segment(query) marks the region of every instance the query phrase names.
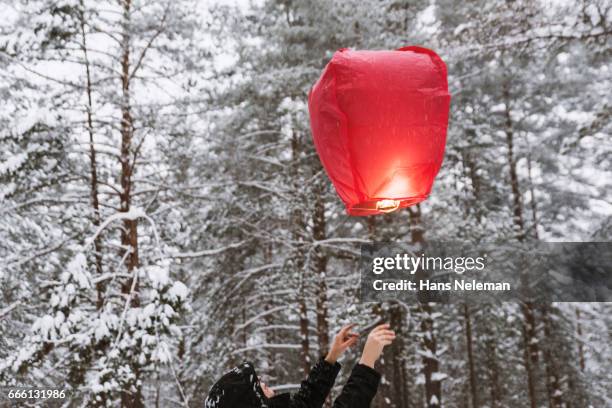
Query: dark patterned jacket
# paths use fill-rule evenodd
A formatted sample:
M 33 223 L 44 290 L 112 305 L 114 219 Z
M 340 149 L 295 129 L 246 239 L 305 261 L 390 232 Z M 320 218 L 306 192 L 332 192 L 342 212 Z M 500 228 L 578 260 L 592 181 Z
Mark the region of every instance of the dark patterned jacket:
M 259 379 L 252 364 L 244 363 L 223 376 L 212 388 L 205 402 L 205 408 L 321 408 L 333 385 L 340 369 L 340 364 L 336 363 L 332 365 L 321 358 L 313 367 L 307 379 L 302 382 L 299 390 L 294 394 L 282 394 L 270 399 L 266 398 L 259 384 Z M 333 403 L 333 408 L 369 408 L 372 400 L 376 393 L 380 379 L 380 374 L 367 366 L 357 364 L 353 369 L 349 378 L 341 393 Z

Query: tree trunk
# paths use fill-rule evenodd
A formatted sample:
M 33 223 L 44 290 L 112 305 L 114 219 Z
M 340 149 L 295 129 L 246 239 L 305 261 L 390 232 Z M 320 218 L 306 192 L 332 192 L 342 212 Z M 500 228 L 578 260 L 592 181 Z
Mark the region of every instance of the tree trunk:
M 491 408 L 496 408 L 500 407 L 502 398 L 500 385 L 499 382 L 499 368 L 497 358 L 497 347 L 495 339 L 496 333 L 494 333 L 490 326 L 490 323 L 486 322 L 486 354 L 487 368 L 489 376 L 489 392 Z
M 419 303 L 419 309 L 421 316 L 420 328 L 422 337 L 421 340 L 421 346 L 423 350 L 423 373 L 425 380 L 425 389 L 426 403 L 428 408 L 438 408 L 442 405 L 441 398 L 441 381 L 433 376 L 439 371 L 439 363 L 437 355 L 437 341 L 434 328 L 433 311 L 432 303 L 424 302 Z M 411 243 L 423 245 L 425 241 L 424 236 L 424 230 L 422 226 L 420 204 L 409 208 Z
M 507 155 L 509 170 L 510 183 L 513 200 L 512 205 L 513 221 L 517 231 L 517 236 L 520 240 L 524 238 L 524 225 L 522 205 L 522 201 L 519 182 L 516 167 L 516 162 L 514 156 L 514 137 L 513 124 L 510 111 L 510 105 L 509 85 L 506 81 L 504 85 L 504 96 L 506 107 L 504 112 L 505 122 L 505 128 L 507 148 Z
M 438 373 L 439 369 L 439 362 L 437 356 L 437 342 L 434 329 L 434 321 L 432 317 L 433 311 L 431 304 L 425 303 L 421 303 L 421 311 L 422 315 L 421 320 L 422 346 L 424 352 L 423 361 L 424 369 L 423 373 L 425 378 L 425 392 L 428 408 L 439 408 L 441 405 L 441 380 L 434 378 L 434 374 Z
M 316 307 L 319 354 L 325 354 L 329 347 L 329 336 L 327 298 L 327 270 L 328 256 L 320 246 L 316 246 L 314 250 L 314 273 L 317 279 L 317 296 Z M 326 239 L 326 230 L 325 207 L 322 199 L 323 191 L 321 183 L 315 182 L 314 194 L 315 200 L 312 218 L 313 227 L 312 232 L 313 241 L 320 241 Z
M 581 316 L 579 308 L 575 308 L 576 320 L 577 327 L 578 347 L 579 363 L 580 369 L 583 373 L 585 370 L 585 358 L 583 342 L 582 336 L 583 334 L 581 322 Z
M 121 74 L 122 89 L 121 112 L 122 119 L 120 128 L 121 132 L 121 174 L 120 181 L 121 185 L 120 208 L 122 212 L 129 212 L 131 204 L 132 177 L 135 161 L 131 160 L 131 155 L 134 154 L 132 145 L 134 129 L 130 103 L 130 31 L 129 33 L 131 0 L 123 0 L 124 22 L 122 41 Z M 125 219 L 121 236 L 121 242 L 126 251 L 130 251 L 126 261 L 126 265 L 129 272 L 133 271 L 139 264 L 137 225 L 137 220 Z M 131 280 L 127 280 L 123 286 L 123 293 L 129 293 L 132 285 Z M 138 306 L 138 297 L 133 295 L 132 302 L 134 306 Z
M 552 341 L 552 331 L 548 305 L 542 305 L 542 318 L 544 325 L 544 334 L 549 343 L 544 345 L 543 349 L 546 371 L 546 385 L 548 394 L 549 406 L 551 408 L 561 408 L 565 405 L 563 405 L 561 385 L 558 368 L 551 349 L 550 341 Z
M 514 137 L 513 124 L 510 111 L 510 104 L 511 100 L 509 90 L 509 81 L 505 80 L 503 87 L 503 93 L 505 105 L 504 115 L 505 121 L 505 129 L 507 148 L 507 155 L 510 181 L 512 196 L 512 207 L 513 221 L 516 231 L 516 235 L 519 241 L 525 240 L 525 232 L 523 216 L 522 199 L 516 166 L 516 161 L 514 155 Z M 525 350 L 524 354 L 530 402 L 530 407 L 535 408 L 537 405 L 537 399 L 535 385 L 534 366 L 538 361 L 538 350 L 537 341 L 535 333 L 535 318 L 533 304 L 527 300 L 521 305 L 524 321 L 523 328 L 524 344 Z
M 473 213 L 479 223 L 482 219 L 482 211 L 479 202 L 481 194 L 481 180 L 478 174 L 478 164 L 476 160 L 474 160 L 470 146 L 469 146 L 463 150 L 463 154 L 462 156 L 464 164 L 467 170 L 467 175 L 471 182 L 471 191 L 475 205 L 466 209 L 466 213 Z M 476 135 L 474 129 L 468 129 L 466 133 L 467 135 L 469 145 L 470 144 L 474 143 Z
M 424 230 L 421 221 L 421 209 L 420 204 L 416 204 L 418 205 L 412 207 L 408 207 L 409 215 L 411 242 L 414 244 L 422 244 L 425 242 L 424 237 Z
M 537 400 L 535 386 L 534 369 L 533 371 L 532 363 L 534 363 L 534 358 L 531 353 L 533 349 L 531 342 L 533 338 L 532 334 L 533 328 L 533 310 L 525 303 L 521 305 L 523 312 L 524 319 L 523 326 L 524 356 L 524 363 L 527 375 L 527 382 L 529 399 L 531 408 L 537 408 Z
M 311 364 L 310 354 L 309 331 L 308 309 L 307 300 L 307 270 L 304 263 L 304 234 L 306 230 L 306 226 L 303 212 L 300 206 L 301 202 L 299 194 L 301 188 L 300 181 L 298 164 L 301 149 L 299 137 L 294 131 L 291 141 L 292 165 L 292 185 L 294 197 L 293 207 L 291 217 L 291 222 L 293 229 L 293 239 L 296 243 L 296 248 L 295 253 L 291 262 L 297 273 L 298 281 L 297 301 L 299 320 L 301 349 L 300 350 L 300 360 L 302 367 L 303 374 L 308 375 Z
M 472 331 L 470 311 L 467 304 L 463 304 L 463 313 L 465 324 L 466 345 L 468 361 L 469 375 L 470 389 L 472 405 L 472 408 L 478 408 L 479 404 L 477 391 L 475 366 L 474 362 L 472 341 Z
M 121 71 L 121 79 L 122 89 L 120 110 L 122 119 L 120 127 L 121 139 L 120 159 L 121 165 L 120 181 L 121 185 L 120 204 L 120 211 L 129 212 L 131 204 L 132 181 L 135 159 L 131 160 L 130 156 L 134 154 L 132 146 L 134 131 L 130 102 L 130 45 L 131 41 L 130 26 L 131 0 L 122 0 L 123 12 Z M 124 251 L 128 251 L 126 262 L 127 272 L 133 272 L 139 265 L 137 220 L 125 219 L 123 223 L 123 227 L 121 231 L 121 243 Z M 140 378 L 140 369 L 137 364 L 131 364 L 135 378 L 130 382 L 134 385 L 132 390 L 121 390 L 121 405 L 127 407 L 144 407 Z M 123 280 L 121 291 L 126 297 L 131 296 L 131 307 L 137 307 L 139 303 L 137 276 L 135 275 L 130 279 Z
M 394 401 L 396 407 L 403 407 L 407 406 L 406 387 L 406 380 L 404 377 L 404 348 L 403 335 L 404 311 L 400 304 L 393 304 L 390 309 L 390 317 L 389 321 L 391 326 L 398 336 L 391 346 L 390 348 L 392 360 L 392 385 L 394 397 L 393 401 Z
M 86 115 L 87 130 L 89 138 L 90 172 L 90 193 L 92 209 L 92 222 L 96 230 L 100 226 L 101 218 L 99 203 L 97 164 L 96 151 L 95 147 L 92 115 L 93 109 L 91 76 L 87 45 L 87 41 L 85 29 L 85 16 L 84 12 L 85 6 L 82 0 L 80 2 L 81 12 L 80 19 L 81 41 L 86 77 L 86 94 L 87 98 Z M 98 275 L 102 275 L 102 259 L 101 238 L 98 234 L 94 240 L 93 244 L 94 248 L 95 270 Z M 96 290 L 97 294 L 96 307 L 99 310 L 103 307 L 105 286 L 104 281 L 96 282 Z
M 538 226 L 538 221 L 537 206 L 535 194 L 535 188 L 532 177 L 532 164 L 531 151 L 527 154 L 528 177 L 530 196 L 530 204 L 532 216 L 532 221 L 533 237 L 537 240 L 539 239 Z
M 310 358 L 309 333 L 309 323 L 307 314 L 308 312 L 305 297 L 303 282 L 300 286 L 300 290 L 298 302 L 299 321 L 300 331 L 300 342 L 301 346 L 300 353 L 300 359 L 302 366 L 302 371 L 304 375 L 308 375 L 310 370 L 311 363 Z
M 376 241 L 377 233 L 376 223 L 376 219 L 375 216 L 368 216 L 366 218 L 368 234 L 368 239 L 372 241 Z
M 317 331 L 319 355 L 325 355 L 329 349 L 330 340 L 329 335 L 328 310 L 327 283 L 327 272 L 328 254 L 319 246 L 314 247 L 314 274 L 317 280 L 316 307 Z M 312 230 L 312 235 L 314 242 L 326 239 L 326 227 L 325 208 L 323 198 L 324 193 L 322 183 L 319 178 L 314 184 L 314 193 L 315 201 L 312 216 L 313 229 Z M 326 399 L 324 407 L 331 408 L 332 405 L 331 392 Z M 320 171 L 320 166 L 316 166 L 316 172 Z
M 378 408 L 382 408 L 391 406 L 392 383 L 389 380 L 391 377 L 392 364 L 389 363 L 392 361 L 391 351 L 390 347 L 385 347 L 379 360 L 378 360 L 376 369 L 381 375 L 381 383 L 373 401 L 372 406 Z M 381 302 L 373 304 L 372 309 L 372 313 L 375 317 L 376 323 L 372 328 L 379 324 L 389 322 L 389 317 L 385 305 Z

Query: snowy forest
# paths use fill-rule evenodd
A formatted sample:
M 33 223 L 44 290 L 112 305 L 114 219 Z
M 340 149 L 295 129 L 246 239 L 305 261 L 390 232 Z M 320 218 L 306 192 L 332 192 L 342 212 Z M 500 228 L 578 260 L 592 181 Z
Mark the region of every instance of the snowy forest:
M 363 337 L 376 322 L 388 321 L 399 336 L 376 367 L 384 376 L 372 407 L 399 408 L 589 408 L 612 407 L 612 303 L 511 303 L 472 305 L 361 303 L 358 297 L 360 244 L 375 241 L 421 242 L 425 240 L 481 242 L 536 241 L 609 241 L 612 237 L 612 2 L 608 0 L 309 0 L 207 1 L 177 0 L 0 0 L 0 392 L 16 385 L 67 390 L 70 397 L 60 402 L 28 401 L 28 406 L 103 407 L 201 407 L 214 380 L 242 360 L 252 361 L 269 384 L 279 391 L 294 391 L 340 326 L 354 321 Z M 435 50 L 447 64 L 452 99 L 445 159 L 428 201 L 387 215 L 349 218 L 322 168 L 311 139 L 307 102 L 309 90 L 337 48 L 393 49 L 414 44 Z M 358 357 L 358 347 L 346 354 L 334 396 Z

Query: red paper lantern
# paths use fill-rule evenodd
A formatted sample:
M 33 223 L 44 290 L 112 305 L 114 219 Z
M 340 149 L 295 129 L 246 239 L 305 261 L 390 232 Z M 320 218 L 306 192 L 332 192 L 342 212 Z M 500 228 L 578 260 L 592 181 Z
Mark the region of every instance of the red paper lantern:
M 436 53 L 428 49 L 411 46 L 392 51 L 362 51 L 343 49 L 336 52 L 309 94 L 309 107 L 312 133 L 315 146 L 323 165 L 337 192 L 345 204 L 349 215 L 368 215 L 388 212 L 419 203 L 427 198 L 443 160 L 446 138 L 450 100 L 448 90 L 446 65 Z

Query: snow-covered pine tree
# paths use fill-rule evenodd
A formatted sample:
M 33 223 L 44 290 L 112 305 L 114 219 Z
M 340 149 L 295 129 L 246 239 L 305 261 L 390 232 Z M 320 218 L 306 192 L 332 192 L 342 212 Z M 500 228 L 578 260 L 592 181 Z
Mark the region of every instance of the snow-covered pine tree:
M 130 2 L 42 1 L 8 5 L 12 20 L 3 28 L 1 60 L 18 86 L 11 90 L 3 136 L 3 212 L 8 213 L 7 224 L 15 237 L 3 242 L 21 244 L 7 250 L 6 278 L 27 277 L 20 282 L 11 281 L 14 308 L 2 312 L 22 317 L 20 330 L 11 334 L 10 327 L 2 328 L 8 339 L 23 332 L 31 333 L 13 348 L 13 352 L 3 352 L 2 380 L 44 382 L 47 386 L 66 387 L 74 397 L 95 405 L 112 406 L 119 401 L 130 406 L 142 406 L 149 393 L 162 397 L 150 374 L 173 377 L 174 346 L 180 341 L 181 331 L 177 323 L 183 319 L 187 297 L 186 286 L 169 278 L 170 270 L 166 248 L 159 237 L 166 224 L 156 222 L 165 209 L 161 197 L 168 197 L 164 179 L 167 169 L 156 147 L 168 144 L 162 136 L 185 131 L 177 114 L 183 110 L 181 99 L 190 102 L 188 90 L 182 91 L 181 82 L 190 79 L 184 70 L 193 51 L 188 48 L 193 19 L 188 1 L 176 6 L 168 2 L 134 3 Z M 180 400 L 187 401 L 177 381 L 167 381 Z

